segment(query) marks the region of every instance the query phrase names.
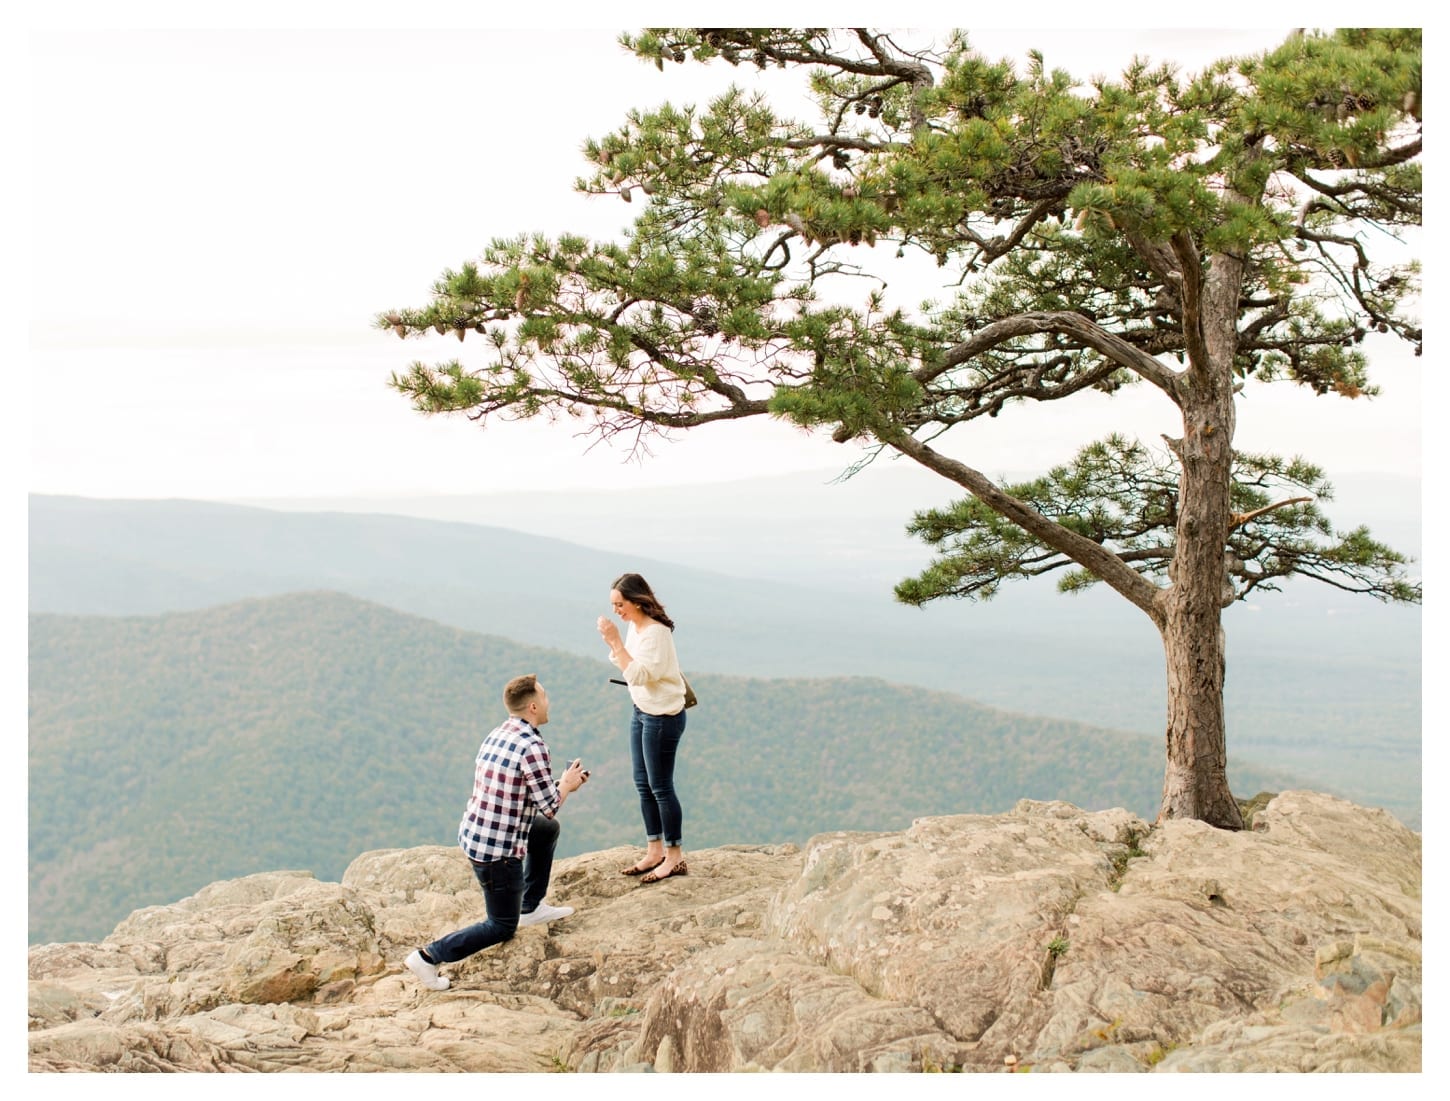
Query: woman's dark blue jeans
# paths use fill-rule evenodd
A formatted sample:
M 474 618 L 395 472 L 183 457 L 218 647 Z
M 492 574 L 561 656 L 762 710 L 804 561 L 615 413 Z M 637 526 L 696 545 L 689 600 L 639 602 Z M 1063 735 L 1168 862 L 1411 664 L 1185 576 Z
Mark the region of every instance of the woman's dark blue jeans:
M 635 783 L 640 799 L 647 841 L 663 840 L 667 847 L 682 845 L 682 809 L 674 787 L 674 769 L 677 750 L 686 725 L 686 713 L 683 709 L 675 715 L 659 716 L 646 713 L 635 706 L 631 726 L 630 744 Z
M 492 945 L 512 939 L 517 929 L 524 886 L 523 860 L 511 857 L 485 863 L 470 863 L 483 892 L 488 919 L 440 938 L 425 947 L 424 953 L 437 964 L 456 962 Z

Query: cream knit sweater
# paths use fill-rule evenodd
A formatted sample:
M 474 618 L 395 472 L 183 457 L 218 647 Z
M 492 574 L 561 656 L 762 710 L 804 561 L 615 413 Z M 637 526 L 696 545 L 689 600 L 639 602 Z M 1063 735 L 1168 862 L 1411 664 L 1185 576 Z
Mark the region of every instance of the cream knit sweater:
M 684 707 L 684 684 L 671 630 L 660 623 L 653 621 L 639 629 L 630 623 L 624 642 L 624 648 L 633 661 L 622 671 L 633 702 L 640 710 L 652 715 L 674 715 Z

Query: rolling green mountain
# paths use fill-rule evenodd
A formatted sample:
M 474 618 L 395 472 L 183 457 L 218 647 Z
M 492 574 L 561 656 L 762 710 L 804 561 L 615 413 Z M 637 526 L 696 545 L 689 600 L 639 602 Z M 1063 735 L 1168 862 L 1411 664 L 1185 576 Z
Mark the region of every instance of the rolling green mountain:
M 305 869 L 332 880 L 363 850 L 452 842 L 472 781 L 472 760 L 482 736 L 503 718 L 500 688 L 514 674 L 536 671 L 550 691 L 554 718 L 544 730 L 557 764 L 583 756 L 594 777 L 563 811 L 562 856 L 642 841 L 627 749 L 628 696 L 610 683 L 607 663 L 452 628 L 335 593 L 314 591 L 154 617 L 30 615 L 30 942 L 99 939 L 133 908 L 176 900 L 213 881 L 264 870 Z M 901 829 L 918 815 L 1002 811 L 1020 798 L 1063 799 L 1091 809 L 1121 805 L 1150 818 L 1156 813 L 1164 764 L 1158 739 L 989 709 L 948 694 L 866 678 L 753 679 L 694 672 L 701 705 L 690 713 L 677 778 L 686 810 L 686 847 L 804 839 L 830 829 Z M 1297 786 L 1294 781 L 1235 760 L 1231 776 L 1241 792 Z
M 496 526 L 355 513 L 299 513 L 190 501 L 107 501 L 32 495 L 29 510 L 31 612 L 130 615 L 200 609 L 231 601 L 315 589 L 339 591 L 456 627 L 597 659 L 603 652 L 593 626 L 613 577 L 629 568 L 648 576 L 680 625 L 677 637 L 688 668 L 723 674 L 770 677 L 866 676 L 955 694 L 989 706 L 1161 737 L 1165 698 L 1161 645 L 1145 618 L 1109 591 L 1061 598 L 1047 585 L 1015 585 L 990 604 L 947 603 L 920 610 L 895 604 L 872 564 L 898 560 L 873 540 L 890 506 L 876 501 L 858 520 L 867 531 L 853 541 L 852 515 L 808 515 L 791 502 L 821 499 L 826 490 L 747 494 L 749 487 L 647 495 L 609 504 L 622 523 L 640 525 L 639 553 L 597 549 Z M 1305 582 L 1227 611 L 1228 663 L 1226 700 L 1230 752 L 1286 770 L 1312 786 L 1392 811 L 1414 829 L 1420 822 L 1420 613 Z M 800 577 L 813 556 L 848 554 L 865 579 L 855 591 L 816 588 L 796 581 L 763 581 L 699 568 L 690 555 L 725 542 L 744 571 L 778 560 Z M 519 519 L 520 501 L 506 497 L 471 514 L 503 525 Z M 643 519 L 674 510 L 682 542 L 670 544 Z M 538 494 L 533 509 L 565 514 L 583 507 L 578 499 Z M 669 546 L 683 557 L 664 562 Z

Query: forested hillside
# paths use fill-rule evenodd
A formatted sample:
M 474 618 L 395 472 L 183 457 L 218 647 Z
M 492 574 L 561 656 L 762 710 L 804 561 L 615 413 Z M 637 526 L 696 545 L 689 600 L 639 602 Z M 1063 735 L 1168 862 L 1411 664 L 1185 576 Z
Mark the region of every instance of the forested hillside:
M 748 483 L 731 491 L 708 486 L 683 500 L 662 491 L 612 501 L 622 526 L 642 531 L 632 551 L 617 528 L 610 551 L 506 529 L 521 516 L 518 499 L 474 502 L 474 524 L 357 513 L 277 511 L 193 501 L 117 501 L 31 496 L 29 515 L 31 612 L 128 615 L 200 609 L 242 599 L 315 589 L 339 591 L 459 628 L 596 658 L 601 653 L 593 626 L 613 577 L 627 569 L 646 573 L 678 622 L 681 652 L 694 670 L 746 676 L 865 676 L 946 692 L 992 707 L 1161 737 L 1166 706 L 1161 644 L 1147 619 L 1109 591 L 1057 596 L 1049 578 L 1013 587 L 992 602 L 913 609 L 894 603 L 878 567 L 909 561 L 879 538 L 893 508 L 905 520 L 908 493 L 892 491 L 889 500 L 853 501 L 847 511 L 823 516 L 806 506 L 841 487 L 797 487 L 784 494 Z M 1389 809 L 1414 829 L 1420 825 L 1420 612 L 1303 581 L 1227 612 L 1229 754 L 1272 764 L 1316 787 Z M 850 592 L 753 578 L 752 570 L 794 561 L 792 577 L 809 576 L 809 563 L 830 558 L 863 578 Z M 535 509 L 602 537 L 606 532 L 583 521 L 578 499 L 540 494 Z M 737 576 L 700 569 L 704 543 L 728 544 Z M 675 543 L 640 517 L 674 515 Z M 1392 492 L 1391 516 L 1406 516 L 1404 486 Z
M 554 720 L 544 729 L 557 762 L 581 755 L 594 770 L 590 785 L 564 809 L 561 855 L 638 841 L 641 834 L 627 753 L 627 694 L 609 683 L 610 665 L 460 630 L 334 593 L 313 591 L 158 617 L 30 616 L 30 941 L 98 939 L 134 907 L 174 901 L 213 881 L 264 870 L 305 869 L 332 879 L 363 850 L 452 842 L 480 738 L 503 717 L 499 690 L 515 673 L 537 672 L 551 692 Z M 1089 810 L 1121 805 L 1151 819 L 1156 810 L 1164 764 L 1157 739 L 986 709 L 951 695 L 864 678 L 754 680 L 689 670 L 703 702 L 690 714 L 678 779 L 687 812 L 686 846 L 795 840 L 833 829 L 901 829 L 916 815 L 1007 810 L 1018 798 L 1065 799 Z M 1295 785 L 1295 780 L 1231 759 L 1234 785 L 1245 794 Z

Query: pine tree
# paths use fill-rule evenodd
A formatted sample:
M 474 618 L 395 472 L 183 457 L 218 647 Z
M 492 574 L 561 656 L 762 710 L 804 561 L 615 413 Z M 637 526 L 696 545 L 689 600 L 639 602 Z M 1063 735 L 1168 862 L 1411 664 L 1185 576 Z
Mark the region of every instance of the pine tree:
M 377 323 L 406 337 L 431 330 L 484 337 L 483 365 L 415 363 L 391 382 L 424 413 L 463 412 L 474 419 L 570 414 L 597 433 L 634 439 L 723 420 L 772 415 L 858 443 L 866 459 L 895 451 L 968 491 L 958 505 L 917 515 L 911 528 L 940 552 L 924 573 L 897 586 L 901 601 L 992 597 L 1003 580 L 1055 573 L 1064 591 L 1102 582 L 1145 613 L 1163 636 L 1168 680 L 1167 761 L 1161 815 L 1242 827 L 1226 776 L 1223 608 L 1296 574 L 1390 601 L 1420 600 L 1404 558 L 1360 529 L 1336 534 L 1317 505 L 1331 490 L 1314 465 L 1234 450 L 1236 401 L 1246 386 L 1283 383 L 1349 399 L 1370 395 L 1365 339 L 1420 344 L 1417 264 L 1403 260 L 1402 229 L 1421 223 L 1421 34 L 1409 28 L 1296 33 L 1276 49 L 1181 77 L 1174 66 L 1137 60 L 1118 78 L 1082 85 L 1033 54 L 1025 74 L 979 55 L 959 31 L 941 52 L 904 47 L 893 36 L 864 30 L 677 29 L 621 36 L 623 46 L 658 66 L 725 61 L 741 80 L 707 105 L 632 112 L 621 129 L 587 145 L 586 193 L 644 201 L 624 241 L 526 236 L 495 240 L 478 261 L 441 275 L 427 307 L 386 312 Z M 1014 407 L 1133 385 L 1156 387 L 1172 417 L 1162 450 L 1115 434 L 1029 484 L 999 485 L 969 464 L 970 422 Z M 909 311 L 862 287 L 920 254 L 933 258 L 955 299 Z M 821 120 L 812 126 L 778 115 L 750 75 L 765 68 L 805 68 Z

